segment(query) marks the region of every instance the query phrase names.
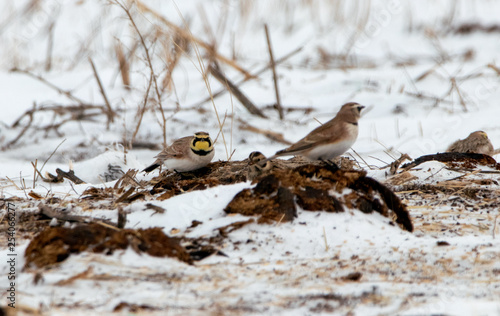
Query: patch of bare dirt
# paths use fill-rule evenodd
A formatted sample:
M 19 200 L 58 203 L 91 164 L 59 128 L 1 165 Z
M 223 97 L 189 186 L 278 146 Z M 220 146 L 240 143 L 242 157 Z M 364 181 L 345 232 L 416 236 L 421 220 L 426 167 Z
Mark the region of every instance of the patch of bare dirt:
M 178 238 L 170 237 L 164 234 L 161 228 L 135 229 L 117 229 L 95 223 L 81 224 L 73 228 L 55 227 L 48 227 L 33 239 L 28 246 L 25 253 L 26 261 L 26 266 L 34 265 L 41 267 L 61 262 L 68 258 L 72 254 L 76 254 L 87 251 L 98 253 L 112 254 L 114 251 L 131 247 L 138 252 L 145 252 L 152 256 L 161 257 L 174 257 L 186 263 L 192 263 L 192 260 L 188 252 L 181 246 Z

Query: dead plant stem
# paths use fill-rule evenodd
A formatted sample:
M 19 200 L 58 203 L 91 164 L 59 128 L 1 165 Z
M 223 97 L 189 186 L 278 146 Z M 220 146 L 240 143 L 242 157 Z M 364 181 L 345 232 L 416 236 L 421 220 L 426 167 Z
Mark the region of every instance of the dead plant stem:
M 32 162 L 33 168 L 34 166 L 33 182 L 32 188 L 35 189 L 36 183 L 37 167 L 36 169 L 37 163 L 37 159 L 35 159 L 35 163 L 33 164 Z
M 104 100 L 106 107 L 106 111 L 104 111 L 107 116 L 107 130 L 109 130 L 110 126 L 110 124 L 114 122 L 114 116 L 116 115 L 112 109 L 107 96 L 104 88 L 101 81 L 94 63 L 90 56 L 89 58 L 88 56 L 88 60 L 90 64 L 93 71 L 94 76 L 98 84 L 100 92 Z
M 54 150 L 50 155 L 45 161 L 40 169 L 40 174 L 46 164 L 51 158 L 62 144 L 67 140 L 65 138 Z
M 38 80 L 51 88 L 55 90 L 59 93 L 76 102 L 80 104 L 85 104 L 87 103 L 73 95 L 71 91 L 67 90 L 64 90 L 58 87 L 44 78 L 38 75 L 36 75 L 27 70 L 20 69 L 16 68 L 14 68 L 9 71 L 14 72 L 21 73 Z
M 247 71 L 230 59 L 217 53 L 214 49 L 214 46 L 207 43 L 195 37 L 188 29 L 186 30 L 180 27 L 169 21 L 164 17 L 152 9 L 147 6 L 140 0 L 136 0 L 137 5 L 140 10 L 148 13 L 154 16 L 168 27 L 172 29 L 181 36 L 192 42 L 197 46 L 201 46 L 205 49 L 218 60 L 236 69 L 240 72 L 246 76 L 251 76 Z M 174 2 L 176 9 L 180 16 L 182 15 Z
M 29 112 L 28 111 L 29 121 L 27 124 L 18 135 L 16 138 L 9 142 L 6 146 L 7 148 L 13 145 L 24 135 L 31 125 L 33 121 L 33 115 L 36 109 L 36 103 L 34 103 L 33 106 L 32 110 Z M 20 119 L 19 119 L 16 123 L 20 121 Z M 13 128 L 15 125 L 14 123 Z
M 144 96 L 142 107 L 140 110 L 139 114 L 139 118 L 134 132 L 132 138 L 132 145 L 134 142 L 141 125 L 145 111 L 146 111 L 148 98 L 149 98 L 149 94 L 153 79 L 152 78 L 153 74 L 151 72 L 150 77 L 148 83 L 147 89 Z
M 166 119 L 161 99 L 161 95 L 156 76 L 154 70 L 149 52 L 149 49 L 146 44 L 145 41 L 132 16 L 129 9 L 124 6 L 119 0 L 115 0 L 115 3 L 123 9 L 127 15 L 133 27 L 137 33 L 140 39 L 141 44 L 144 49 L 148 66 L 154 83 L 154 88 L 156 93 L 158 105 L 159 107 L 163 122 L 162 126 L 163 134 L 163 142 L 166 146 L 167 141 L 166 132 Z
M 217 108 L 214 101 L 211 86 L 208 77 L 206 68 L 204 64 L 196 41 L 193 41 L 193 45 L 194 49 L 197 59 L 199 67 L 200 74 L 201 74 L 212 102 L 213 107 L 219 127 L 219 131 L 222 136 L 223 141 L 226 153 L 226 158 L 229 159 L 229 154 L 225 137 L 223 130 L 224 125 L 221 121 Z M 178 14 L 181 18 L 184 24 L 184 25 L 188 26 L 178 7 L 174 1 L 174 5 L 176 9 Z M 188 30 L 184 31 L 183 29 L 177 27 L 179 32 L 183 31 L 184 32 L 188 32 L 189 38 L 195 39 L 188 27 L 185 28 Z M 216 57 L 216 52 L 213 49 L 209 51 Z
M 275 90 L 276 98 L 276 104 L 279 114 L 280 120 L 283 120 L 284 116 L 283 109 L 281 105 L 280 95 L 279 91 L 278 78 L 276 70 L 276 62 L 275 64 L 273 53 L 271 41 L 267 24 L 264 24 L 264 26 L 268 48 L 270 59 L 270 63 L 273 75 L 274 86 Z
M 268 64 L 267 65 L 254 73 L 249 77 L 245 77 L 239 81 L 235 83 L 233 84 L 238 87 L 242 84 L 251 79 L 256 78 L 263 73 L 268 70 L 271 66 L 272 65 Z M 201 105 L 211 100 L 211 98 L 215 99 L 224 93 L 228 91 L 226 88 L 221 89 L 215 93 L 213 93 L 211 97 L 206 98 L 194 104 L 192 107 L 196 107 Z M 303 49 L 303 47 L 299 47 L 286 55 L 275 61 L 276 65 L 280 64 L 285 61 L 299 52 Z
M 323 225 L 323 234 L 325 245 L 325 251 L 327 252 L 329 249 L 329 247 L 327 239 L 325 227 Z

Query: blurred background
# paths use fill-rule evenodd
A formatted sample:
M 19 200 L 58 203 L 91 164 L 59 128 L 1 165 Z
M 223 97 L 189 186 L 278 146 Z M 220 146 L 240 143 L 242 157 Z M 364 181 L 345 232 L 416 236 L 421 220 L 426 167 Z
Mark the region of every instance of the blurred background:
M 122 154 L 116 156 L 124 167 L 144 167 L 164 144 L 203 129 L 217 139 L 216 159 L 245 159 L 252 150 L 259 150 L 268 155 L 299 139 L 323 122 L 333 117 L 344 102 L 355 101 L 368 106 L 360 123 L 360 135 L 350 155 L 365 167 L 381 166 L 406 153 L 415 158 L 419 155 L 444 151 L 451 142 L 476 130 L 486 130 L 496 148 L 500 142 L 500 127 L 498 123 L 500 28 L 495 12 L 499 12 L 500 3 L 493 1 L 336 1 L 284 0 L 262 1 L 247 0 L 193 1 L 100 1 L 25 0 L 1 2 L 0 7 L 0 85 L 2 94 L 0 124 L 0 160 L 12 167 L 2 173 L 20 176 L 18 171 L 33 172 L 29 161 L 46 159 L 58 148 L 49 162 L 87 161 L 109 151 Z

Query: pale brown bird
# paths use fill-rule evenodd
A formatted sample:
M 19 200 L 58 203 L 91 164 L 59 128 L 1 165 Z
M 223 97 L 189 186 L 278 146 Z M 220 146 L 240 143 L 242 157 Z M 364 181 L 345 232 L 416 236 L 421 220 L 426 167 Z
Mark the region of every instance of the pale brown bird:
M 196 170 L 206 166 L 214 158 L 214 152 L 213 143 L 208 133 L 204 132 L 198 132 L 191 136 L 183 137 L 176 140 L 169 146 L 159 153 L 155 158 L 157 158 L 153 164 L 143 170 L 145 172 L 150 172 L 163 164 L 170 170 L 174 170 L 178 172 L 184 172 Z
M 494 154 L 494 150 L 493 146 L 486 133 L 482 131 L 476 131 L 472 133 L 465 139 L 458 140 L 451 144 L 446 151 L 447 152 L 474 153 L 486 154 L 490 156 Z
M 265 156 L 261 152 L 257 151 L 253 151 L 249 156 L 248 168 L 247 179 L 252 180 L 263 173 L 273 168 L 273 166 L 272 162 L 267 160 Z
M 310 132 L 310 133 L 300 140 L 286 149 L 276 152 L 276 154 L 267 160 L 281 156 L 300 155 L 312 160 L 322 160 L 327 161 L 339 156 L 345 152 L 353 145 L 357 138 L 358 134 L 358 122 L 361 110 L 366 107 L 354 102 L 344 104 L 334 118 Z

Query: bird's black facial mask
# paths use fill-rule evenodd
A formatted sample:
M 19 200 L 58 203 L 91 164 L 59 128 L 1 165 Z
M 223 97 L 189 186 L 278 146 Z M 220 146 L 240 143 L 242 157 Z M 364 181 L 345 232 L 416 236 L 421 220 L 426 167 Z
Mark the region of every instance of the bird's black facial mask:
M 212 140 L 208 137 L 201 137 L 195 136 L 191 143 L 191 150 L 196 154 L 202 156 L 204 156 L 213 151 Z

